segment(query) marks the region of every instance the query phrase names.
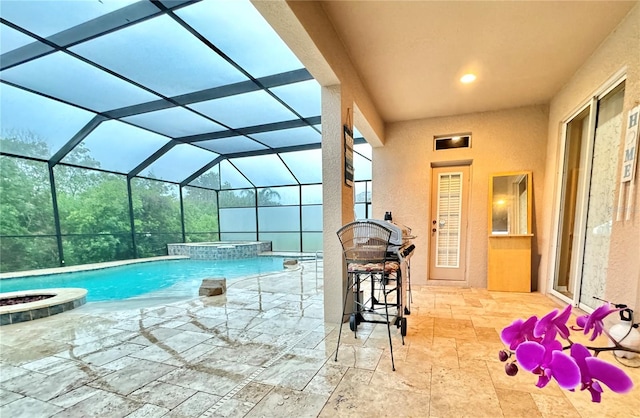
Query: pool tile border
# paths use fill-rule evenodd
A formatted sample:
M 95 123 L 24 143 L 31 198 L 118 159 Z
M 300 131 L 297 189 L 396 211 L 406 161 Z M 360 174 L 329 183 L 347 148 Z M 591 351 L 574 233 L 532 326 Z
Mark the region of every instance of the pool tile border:
M 157 257 L 141 258 L 137 259 L 119 260 L 115 261 L 71 266 L 21 271 L 5 273 L 0 273 L 0 280 L 7 279 L 31 277 L 84 271 L 99 270 L 118 266 L 149 262 L 167 260 L 186 259 L 186 256 L 159 256 Z
M 1 293 L 0 299 L 22 296 L 45 295 L 54 295 L 52 297 L 38 301 L 5 306 L 0 306 L 0 325 L 8 325 L 43 318 L 74 309 L 86 303 L 87 290 L 79 288 L 55 288 L 51 289 L 38 289 L 26 291 L 21 291 Z
M 255 257 L 262 253 L 267 252 L 272 250 L 272 241 L 219 241 L 217 242 L 187 243 L 179 243 L 167 244 L 168 254 L 171 256 L 186 256 L 193 260 L 231 260 Z

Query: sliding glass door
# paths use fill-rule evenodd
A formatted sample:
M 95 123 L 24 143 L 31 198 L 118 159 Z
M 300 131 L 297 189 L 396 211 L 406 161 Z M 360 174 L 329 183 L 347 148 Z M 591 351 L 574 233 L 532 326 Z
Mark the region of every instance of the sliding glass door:
M 587 308 L 596 308 L 600 303 L 596 298 L 603 298 L 606 282 L 611 228 L 614 220 L 615 192 L 621 131 L 625 84 L 623 79 L 612 85 L 578 111 L 565 125 L 565 142 L 560 204 L 558 214 L 558 227 L 555 269 L 553 279 L 552 292 L 563 299 Z

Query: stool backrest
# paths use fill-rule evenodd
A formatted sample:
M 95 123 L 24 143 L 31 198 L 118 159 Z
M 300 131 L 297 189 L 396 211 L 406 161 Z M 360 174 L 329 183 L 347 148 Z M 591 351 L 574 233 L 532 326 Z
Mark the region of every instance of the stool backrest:
M 347 262 L 384 262 L 392 231 L 377 223 L 366 220 L 358 220 L 345 225 L 338 230 L 337 233 L 343 249 L 344 256 Z

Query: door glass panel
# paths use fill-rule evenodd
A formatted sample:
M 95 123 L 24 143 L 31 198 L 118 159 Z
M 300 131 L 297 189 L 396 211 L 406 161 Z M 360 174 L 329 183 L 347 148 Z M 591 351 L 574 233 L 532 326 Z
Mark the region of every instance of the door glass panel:
M 448 267 L 455 268 L 459 267 L 460 255 L 460 220 L 462 205 L 461 193 L 462 189 L 462 173 L 447 173 L 439 175 L 438 200 L 437 227 L 439 231 L 436 242 L 436 267 Z
M 618 176 L 618 154 L 622 125 L 622 115 L 624 96 L 624 82 L 598 101 L 598 112 L 593 153 L 585 236 L 580 295 L 580 302 L 595 309 L 602 303 L 593 297 L 603 298 L 605 289 L 608 263 L 610 236 L 614 213 L 616 183 Z
M 575 233 L 576 207 L 578 192 L 579 177 L 582 170 L 580 156 L 583 143 L 587 141 L 590 108 L 589 106 L 567 124 L 566 130 L 565 161 L 564 166 L 561 211 L 558 240 L 559 250 L 553 289 L 573 299 L 573 278 L 574 274 L 572 270 L 573 242 Z

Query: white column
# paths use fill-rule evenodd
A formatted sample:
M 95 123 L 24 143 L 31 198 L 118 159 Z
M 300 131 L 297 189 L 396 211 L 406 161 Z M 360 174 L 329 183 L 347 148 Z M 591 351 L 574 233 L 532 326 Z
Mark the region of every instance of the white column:
M 339 85 L 322 87 L 322 162 L 323 198 L 323 252 L 324 288 L 324 317 L 326 322 L 339 323 L 346 290 L 346 270 L 344 264 L 342 250 L 337 234 L 338 229 L 345 224 L 354 220 L 354 198 L 353 189 L 345 184 L 344 177 L 344 164 L 345 156 L 344 147 L 343 126 L 353 120 L 352 111 L 352 101 Z

